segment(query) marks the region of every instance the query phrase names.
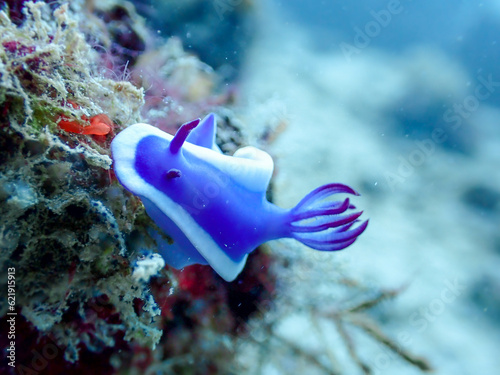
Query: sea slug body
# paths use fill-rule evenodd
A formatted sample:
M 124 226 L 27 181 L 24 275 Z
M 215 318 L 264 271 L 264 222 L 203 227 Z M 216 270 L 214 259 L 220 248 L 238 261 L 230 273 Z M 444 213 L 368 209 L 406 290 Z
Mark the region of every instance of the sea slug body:
M 355 225 L 363 212 L 355 212 L 347 197 L 344 201 L 324 200 L 337 193 L 358 194 L 348 186 L 340 184 L 327 184 L 312 191 L 292 209 L 283 209 L 267 201 L 265 194 L 273 171 L 273 161 L 267 153 L 253 147 L 245 147 L 236 151 L 233 156 L 223 155 L 215 143 L 216 124 L 214 115 L 210 114 L 202 122 L 198 119 L 184 124 L 173 136 L 150 125 L 140 123 L 128 127 L 117 135 L 111 145 L 115 172 L 121 184 L 127 189 L 140 197 L 148 214 L 166 234 L 174 240 L 173 244 L 161 247 L 161 254 L 169 265 L 179 268 L 192 264 L 208 264 L 226 281 L 233 281 L 244 267 L 248 254 L 261 244 L 270 240 L 281 238 L 293 238 L 312 248 L 323 251 L 336 251 L 351 245 L 366 228 L 368 221 Z

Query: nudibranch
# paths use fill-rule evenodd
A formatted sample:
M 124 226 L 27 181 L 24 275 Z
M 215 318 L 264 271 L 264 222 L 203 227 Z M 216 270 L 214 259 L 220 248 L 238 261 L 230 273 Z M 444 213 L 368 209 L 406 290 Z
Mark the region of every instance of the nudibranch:
M 119 181 L 127 190 L 140 197 L 148 214 L 173 241 L 171 245 L 162 246 L 160 253 L 168 264 L 179 269 L 191 264 L 208 264 L 226 281 L 233 281 L 244 267 L 249 253 L 262 243 L 279 238 L 293 238 L 314 249 L 324 251 L 341 250 L 352 244 L 367 226 L 368 221 L 360 222 L 362 212 L 353 212 L 355 208 L 347 198 L 342 201 L 333 201 L 326 199 L 337 193 L 360 195 L 348 186 L 336 183 L 329 184 L 319 187 L 308 194 L 293 209 L 283 209 L 267 201 L 266 192 L 273 170 L 273 162 L 269 154 L 254 147 L 245 147 L 236 151 L 233 156 L 223 155 L 215 142 L 216 122 L 214 114 L 210 114 L 202 121 L 196 119 L 181 126 L 174 136 L 150 125 L 141 123 L 129 126 L 116 136 L 111 145 L 115 173 Z

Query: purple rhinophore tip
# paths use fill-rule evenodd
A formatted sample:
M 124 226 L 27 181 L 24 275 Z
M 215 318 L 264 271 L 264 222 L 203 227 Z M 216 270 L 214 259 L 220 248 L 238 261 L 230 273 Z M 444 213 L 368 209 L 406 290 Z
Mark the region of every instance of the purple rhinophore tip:
M 169 149 L 172 154 L 178 153 L 189 134 L 201 121 L 199 118 L 192 121 L 186 123 L 181 126 L 176 133 L 170 144 Z

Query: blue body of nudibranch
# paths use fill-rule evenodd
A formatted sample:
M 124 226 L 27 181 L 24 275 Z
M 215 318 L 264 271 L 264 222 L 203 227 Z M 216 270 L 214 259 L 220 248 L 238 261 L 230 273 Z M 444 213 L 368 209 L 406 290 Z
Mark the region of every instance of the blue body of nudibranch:
M 273 169 L 273 162 L 268 154 L 253 147 L 240 148 L 233 156 L 223 155 L 215 144 L 215 116 L 211 113 L 202 122 L 198 119 L 183 125 L 174 136 L 146 124 L 135 124 L 120 132 L 111 143 L 115 172 L 119 180 L 127 189 L 141 198 L 148 214 L 166 234 L 174 240 L 173 245 L 163 245 L 161 251 L 167 263 L 178 269 L 194 263 L 210 264 L 215 271 L 227 281 L 234 280 L 243 268 L 249 253 L 266 241 L 286 237 L 292 237 L 317 250 L 330 251 L 343 249 L 353 243 L 366 227 L 367 221 L 353 228 L 362 212 L 352 212 L 353 207 L 346 198 L 343 202 L 324 201 L 328 197 L 337 193 L 357 194 L 354 190 L 342 184 L 330 184 L 319 187 L 310 193 L 294 208 L 290 210 L 280 208 L 267 201 L 265 194 Z

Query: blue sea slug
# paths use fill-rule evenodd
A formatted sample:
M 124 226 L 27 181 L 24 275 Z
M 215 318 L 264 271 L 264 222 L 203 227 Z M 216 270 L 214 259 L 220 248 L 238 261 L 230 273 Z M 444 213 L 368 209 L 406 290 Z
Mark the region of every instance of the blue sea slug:
M 175 241 L 170 245 L 163 245 L 160 251 L 166 262 L 177 269 L 192 264 L 208 264 L 226 281 L 233 281 L 244 267 L 248 254 L 261 244 L 270 240 L 281 238 L 293 238 L 314 249 L 324 251 L 340 250 L 352 244 L 365 229 L 369 221 L 355 225 L 363 212 L 355 212 L 347 197 L 344 201 L 329 201 L 324 199 L 338 193 L 359 195 L 348 186 L 335 183 L 324 185 L 310 192 L 293 209 L 283 209 L 267 201 L 266 192 L 273 170 L 273 161 L 267 153 L 253 147 L 245 147 L 236 151 L 233 156 L 223 155 L 215 143 L 216 124 L 214 115 L 210 114 L 202 121 L 197 119 L 182 125 L 174 137 L 150 125 L 140 123 L 128 127 L 117 135 L 111 145 L 116 176 L 123 186 L 141 199 L 148 214 L 166 234 Z

